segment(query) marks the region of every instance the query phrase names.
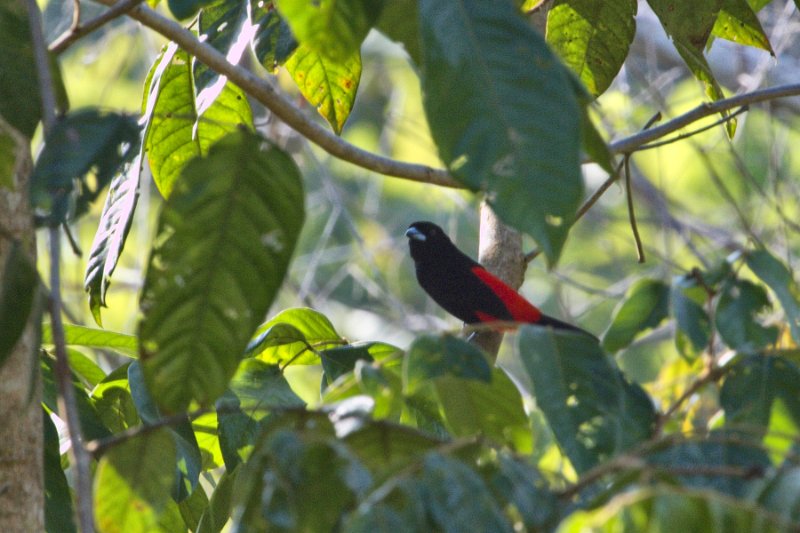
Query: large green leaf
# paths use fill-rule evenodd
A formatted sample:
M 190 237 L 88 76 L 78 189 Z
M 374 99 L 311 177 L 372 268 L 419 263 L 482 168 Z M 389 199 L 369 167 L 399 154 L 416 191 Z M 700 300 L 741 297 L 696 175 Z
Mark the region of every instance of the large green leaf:
M 719 14 L 712 30 L 713 35 L 744 45 L 756 47 L 768 51 L 774 56 L 774 52 L 760 22 L 751 6 L 747 0 L 723 0 Z
M 518 350 L 525 369 L 532 382 L 538 407 L 542 410 L 562 449 L 579 473 L 583 472 L 614 455 L 629 450 L 651 436 L 656 418 L 653 404 L 642 388 L 627 381 L 620 371 L 600 348 L 596 341 L 585 335 L 525 325 L 518 334 Z
M 533 445 L 530 422 L 525 411 L 521 394 L 514 384 L 501 368 L 493 368 L 490 383 L 471 379 L 467 380 L 446 376 L 435 379 L 435 387 L 448 428 L 454 436 L 483 435 L 498 444 L 505 445 L 520 453 L 531 453 Z
M 727 345 L 740 352 L 753 352 L 776 341 L 779 333 L 778 328 L 774 326 L 764 327 L 756 318 L 760 313 L 771 306 L 766 290 L 761 286 L 745 280 L 731 279 L 723 285 L 716 309 L 715 320 L 716 329 Z
M 102 113 L 96 109 L 88 108 L 67 115 L 58 121 L 45 140 L 45 145 L 37 160 L 31 179 L 31 200 L 36 215 L 40 222 L 52 225 L 75 219 L 88 211 L 90 205 L 112 179 L 120 167 L 131 160 L 137 153 L 139 129 L 133 117 L 112 113 Z M 91 172 L 93 179 L 87 179 Z
M 534 237 L 551 264 L 557 260 L 583 194 L 583 184 L 580 173 L 581 112 L 569 74 L 541 37 L 520 15 L 511 2 L 421 0 L 419 4 L 422 47 L 422 80 L 425 112 L 440 155 L 457 180 L 472 189 L 486 191 L 488 201 L 504 222 Z
M 788 268 L 768 251 L 763 249 L 747 253 L 745 259 L 748 266 L 756 275 L 774 291 L 783 308 L 795 342 L 800 342 L 800 288 Z
M 327 317 L 314 310 L 306 308 L 291 308 L 283 311 L 258 328 L 258 334 L 248 345 L 246 355 L 256 357 L 265 362 L 278 365 L 297 364 L 319 364 L 319 351 L 346 344 L 346 340 L 339 335 Z
M 92 390 L 91 400 L 101 420 L 112 432 L 117 433 L 141 423 L 141 421 L 131 394 L 128 378 L 129 362 L 119 367 L 112 372 Z
M 171 42 L 164 49 L 151 68 L 145 90 L 144 115 L 147 122 L 144 145 L 153 179 L 163 196 L 169 196 L 184 166 L 194 157 L 207 154 L 210 147 L 227 134 L 237 130 L 241 126 L 252 128 L 252 113 L 244 93 L 230 82 L 226 83 L 221 92 L 208 95 L 212 103 L 196 101 L 191 57 Z M 201 104 L 204 112 L 200 115 Z
M 216 486 L 209 502 L 199 521 L 196 533 L 219 533 L 224 527 L 231 515 L 231 505 L 232 497 L 238 473 L 238 470 L 227 470 L 218 480 Z
M 356 50 L 350 54 L 334 61 L 305 45 L 301 44 L 286 62 L 285 66 L 297 85 L 300 91 L 309 103 L 314 106 L 330 125 L 336 134 L 340 134 L 352 108 L 360 80 L 362 66 L 360 51 Z
M 676 333 L 676 340 L 681 351 L 684 355 L 691 350 L 695 355 L 707 347 L 711 329 L 710 319 L 703 306 L 708 298 L 706 289 L 700 285 L 694 276 L 686 275 L 675 278 L 670 289 L 670 308 L 678 329 Z
M 160 214 L 158 232 L 150 259 L 140 304 L 144 316 L 139 325 L 140 349 L 145 377 L 151 393 L 167 412 L 184 410 L 193 400 L 207 406 L 223 393 L 239 362 L 250 338 L 269 307 L 284 277 L 304 219 L 303 192 L 299 171 L 290 157 L 274 146 L 263 147 L 261 138 L 241 130 L 229 135 L 213 147 L 208 156 L 191 162 L 184 170 L 179 183 Z
M 627 56 L 629 48 L 635 34 L 635 18 L 637 11 L 637 0 L 556 0 L 548 12 L 546 39 L 563 60 L 579 77 L 589 91 L 596 96 L 604 92 L 609 86 L 618 72 Z
M 96 323 L 102 327 L 101 307 L 106 307 L 105 298 L 111 276 L 116 266 L 132 223 L 133 217 L 139 194 L 139 183 L 142 167 L 142 151 L 119 173 L 112 180 L 89 254 L 84 281 L 84 288 L 89 294 L 89 306 Z
M 107 452 L 100 461 L 96 472 L 94 498 L 95 517 L 99 530 L 105 533 L 143 533 L 163 531 L 159 524 L 159 519 L 168 502 L 175 472 L 175 447 L 167 429 L 159 429 L 122 442 Z
M 725 427 L 731 431 L 738 431 L 747 436 L 763 436 L 768 430 L 775 403 L 780 401 L 795 424 L 800 426 L 800 399 L 797 394 L 797 386 L 800 381 L 800 368 L 783 358 L 767 356 L 758 354 L 744 357 L 735 363 L 728 372 L 720 392 L 720 403 L 725 412 Z
M 487 357 L 480 349 L 462 339 L 448 334 L 438 336 L 427 335 L 417 338 L 409 348 L 404 359 L 403 374 L 404 394 L 411 395 L 437 377 L 448 376 L 481 381 L 485 383 L 491 382 L 492 376 L 492 370 Z
M 17 241 L 13 241 L 7 253 L 6 263 L 2 271 L 2 279 L 0 279 L 0 367 L 11 353 L 14 347 L 24 331 L 38 295 L 37 287 L 38 283 L 38 274 L 35 264 L 28 256 L 22 245 Z
M 439 530 L 450 533 L 472 531 L 513 532 L 511 525 L 503 515 L 484 482 L 476 473 L 465 464 L 457 460 L 432 452 L 425 457 L 421 481 L 427 509 L 432 520 Z
M 615 352 L 628 346 L 638 334 L 648 329 L 658 326 L 668 315 L 670 290 L 669 286 L 659 280 L 647 279 L 641 279 L 628 290 L 625 297 L 615 310 L 612 322 L 603 337 L 603 348 L 610 352 Z
M 272 1 L 250 0 L 250 11 L 251 23 L 255 28 L 251 38 L 251 45 L 258 60 L 264 68 L 274 73 L 278 67 L 283 65 L 296 49 L 298 44 L 287 23 L 275 8 Z
M 359 50 L 361 43 L 380 14 L 384 0 L 277 0 L 276 5 L 285 18 L 298 40 L 315 52 L 335 61 L 343 60 Z
M 418 5 L 416 0 L 386 0 L 384 7 L 379 18 L 376 23 L 376 28 L 392 40 L 402 44 L 414 64 L 420 66 L 422 54 L 419 36 L 419 28 Z

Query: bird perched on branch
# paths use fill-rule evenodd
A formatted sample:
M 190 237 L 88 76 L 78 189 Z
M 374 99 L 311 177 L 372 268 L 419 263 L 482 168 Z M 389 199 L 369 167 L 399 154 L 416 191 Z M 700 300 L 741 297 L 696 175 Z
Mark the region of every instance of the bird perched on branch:
M 405 233 L 409 240 L 410 253 L 414 262 L 418 282 L 429 296 L 448 312 L 468 324 L 489 323 L 498 321 L 528 323 L 581 332 L 594 337 L 593 335 L 577 327 L 544 314 L 516 291 L 457 248 L 440 227 L 430 222 L 420 221 L 411 224 Z

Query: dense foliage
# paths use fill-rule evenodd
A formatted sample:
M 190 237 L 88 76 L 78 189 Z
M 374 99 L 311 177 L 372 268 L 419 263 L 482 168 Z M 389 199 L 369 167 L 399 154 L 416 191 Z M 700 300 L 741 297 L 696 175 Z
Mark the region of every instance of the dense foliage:
M 635 0 L 559 0 L 544 2 L 410 0 L 170 0 L 155 13 L 153 0 L 128 12 L 147 26 L 170 15 L 191 31 L 155 28 L 171 39 L 138 78 L 143 86 L 139 116 L 96 106 L 66 111 L 43 141 L 31 179 L 31 201 L 40 226 L 91 227 L 95 237 L 83 262 L 91 325 L 66 324 L 65 339 L 81 428 L 94 468 L 92 498 L 98 531 L 278 531 L 779 531 L 800 525 L 800 290 L 791 267 L 800 248 L 790 160 L 769 181 L 761 171 L 722 180 L 705 151 L 706 170 L 687 171 L 685 159 L 660 161 L 667 172 L 703 174 L 703 183 L 679 202 L 651 201 L 643 218 L 669 245 L 647 244 L 652 270 L 630 270 L 619 263 L 633 264 L 624 206 L 594 204 L 584 224 L 577 213 L 587 193 L 582 164 L 591 159 L 593 175 L 616 177 L 620 170 L 594 100 L 609 91 L 629 55 L 640 7 Z M 382 62 L 362 54 L 364 38 L 375 30 L 404 47 L 421 90 L 424 118 L 449 177 L 435 178 L 467 190 L 458 210 L 474 211 L 475 199 L 486 198 L 500 219 L 534 241 L 548 267 L 575 264 L 594 271 L 582 284 L 613 287 L 584 319 L 602 340 L 530 325 L 508 334 L 500 365 L 460 334 L 426 324 L 426 332 L 373 338 L 349 324 L 340 305 L 314 309 L 314 293 L 339 274 L 332 265 L 315 265 L 314 249 L 354 239 L 327 223 L 349 210 L 368 231 L 401 233 L 402 225 L 424 215 L 442 221 L 432 182 L 379 213 L 362 213 L 364 188 L 335 166 L 340 158 L 379 172 L 425 181 L 418 166 L 385 171 L 338 139 L 350 117 L 362 129 L 389 127 L 374 109 Z M 647 0 L 708 102 L 725 96 L 704 53 L 717 38 L 775 53 L 757 14 L 769 11 L 766 0 Z M 41 349 L 48 531 L 75 531 L 73 467 L 62 444 L 53 330 L 45 316 Z M 38 86 L 28 32 L 2 29 L 28 27 L 24 12 L 0 5 L 0 68 L 16 75 L 0 80 L 0 116 L 29 138 L 39 119 Z M 7 261 L 0 294 L 0 361 L 10 352 L 30 313 L 37 311 L 35 268 L 21 252 Z M 332 263 L 382 271 L 389 293 L 338 297 L 350 308 L 409 310 L 394 303 L 412 292 L 412 270 L 398 267 L 405 243 L 397 237 L 392 255 L 364 259 L 341 253 Z M 732 146 L 735 134 L 757 164 L 770 158 L 758 128 L 741 125 L 726 107 L 706 120 L 721 120 L 710 142 Z M 106 301 L 124 253 L 139 257 L 146 269 L 135 307 Z M 153 184 L 163 198 L 145 249 L 132 250 L 130 235 L 141 200 Z M 300 151 L 265 114 L 262 104 L 335 157 L 322 164 L 308 147 Z M 0 186 L 13 161 L 13 148 L 0 135 Z M 290 81 L 323 120 L 281 95 Z M 128 334 L 103 327 L 109 313 L 134 326 Z M 546 33 L 536 31 L 526 16 L 547 8 Z M 635 132 L 647 120 L 643 111 L 621 129 Z M 704 195 L 714 181 L 729 203 Z M 599 214 L 615 212 L 624 236 Z M 334 186 L 338 203 L 331 207 L 320 200 Z M 646 195 L 642 179 L 627 195 Z M 644 173 L 656 166 L 642 155 Z M 759 209 L 755 225 L 746 208 Z

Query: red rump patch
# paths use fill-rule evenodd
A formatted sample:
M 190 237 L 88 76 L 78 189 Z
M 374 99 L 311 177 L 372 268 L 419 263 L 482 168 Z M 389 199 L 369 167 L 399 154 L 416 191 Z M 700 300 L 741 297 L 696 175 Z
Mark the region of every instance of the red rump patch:
M 476 266 L 471 269 L 474 274 L 500 298 L 515 321 L 529 323 L 538 323 L 542 315 L 541 311 L 529 302 L 501 280 L 482 267 Z M 497 319 L 485 313 L 478 311 L 474 314 L 482 321 L 492 321 Z

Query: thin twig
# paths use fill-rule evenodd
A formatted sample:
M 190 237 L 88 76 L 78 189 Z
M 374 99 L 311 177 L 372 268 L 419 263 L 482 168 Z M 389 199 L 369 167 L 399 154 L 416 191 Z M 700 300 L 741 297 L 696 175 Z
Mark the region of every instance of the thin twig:
M 624 156 L 625 179 L 627 206 L 629 221 L 636 246 L 638 261 L 641 264 L 645 262 L 645 254 L 635 215 L 631 183 L 630 164 L 630 154 Z
M 76 41 L 95 30 L 129 11 L 145 0 L 120 0 L 106 11 L 95 18 L 88 21 L 82 25 L 79 23 L 79 19 L 73 19 L 73 25 L 53 41 L 49 47 L 49 51 L 55 54 L 59 54 L 63 52 Z
M 82 533 L 94 533 L 92 494 L 91 457 L 84 448 L 76 398 L 66 351 L 64 328 L 61 315 L 62 307 L 60 281 L 60 239 L 59 226 L 50 226 L 48 233 L 50 258 L 50 287 L 51 293 L 49 301 L 53 339 L 56 354 L 55 375 L 59 392 L 58 405 L 61 418 L 66 422 L 67 430 L 72 445 L 70 449 L 71 459 L 76 471 L 76 483 L 77 517 Z M 52 130 L 56 121 L 54 87 L 42 27 L 41 15 L 36 0 L 27 0 L 28 14 L 42 106 L 42 119 L 45 138 Z
M 81 7 L 80 0 L 73 0 L 73 13 L 71 25 L 71 29 L 77 29 L 80 25 Z
M 688 138 L 726 123 L 743 113 L 749 111 L 749 106 L 746 105 L 739 108 L 732 113 L 728 114 L 712 123 L 694 130 L 663 140 L 639 146 L 636 151 L 643 151 L 671 144 Z

